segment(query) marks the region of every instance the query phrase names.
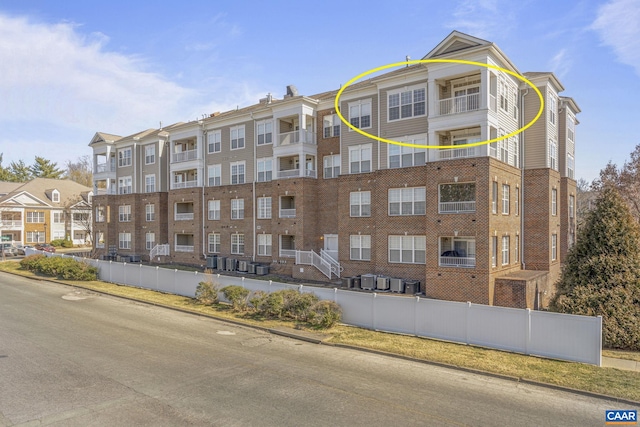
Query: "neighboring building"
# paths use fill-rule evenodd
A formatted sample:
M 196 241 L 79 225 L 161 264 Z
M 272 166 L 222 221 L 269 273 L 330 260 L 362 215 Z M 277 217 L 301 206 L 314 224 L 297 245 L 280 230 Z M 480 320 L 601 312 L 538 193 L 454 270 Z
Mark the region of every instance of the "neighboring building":
M 75 245 L 91 244 L 92 230 L 92 210 L 91 205 L 93 193 L 90 188 L 69 180 L 37 178 L 25 183 L 16 183 L 0 182 L 0 232 L 4 238 L 16 243 L 29 244 L 43 243 L 58 239 L 71 239 Z
M 353 125 L 380 137 L 421 145 L 463 145 L 459 148 L 425 149 L 386 144 L 360 135 L 341 123 L 333 106 L 337 90 L 310 96 L 300 96 L 292 86 L 282 100 L 268 96 L 252 106 L 126 137 L 97 133 L 89 145 L 94 149 L 95 193 L 95 210 L 96 248 L 99 254 L 117 253 L 147 255 L 155 245 L 169 243 L 167 262 L 203 264 L 206 256 L 220 255 L 269 264 L 273 271 L 309 280 L 330 280 L 316 268 L 302 264 L 315 257 L 339 268 L 342 276 L 373 274 L 420 281 L 427 297 L 487 304 L 538 308 L 544 306 L 553 293 L 562 258 L 575 236 L 575 117 L 580 110 L 572 99 L 557 95 L 564 89 L 553 73 L 525 73 L 545 97 L 544 116 L 524 133 L 485 146 L 463 146 L 514 132 L 530 120 L 540 108 L 538 96 L 520 80 L 496 69 L 451 63 L 427 63 L 401 68 L 349 86 L 341 97 L 341 112 Z M 454 31 L 428 54 L 424 59 L 462 59 L 490 64 L 520 73 L 496 44 Z

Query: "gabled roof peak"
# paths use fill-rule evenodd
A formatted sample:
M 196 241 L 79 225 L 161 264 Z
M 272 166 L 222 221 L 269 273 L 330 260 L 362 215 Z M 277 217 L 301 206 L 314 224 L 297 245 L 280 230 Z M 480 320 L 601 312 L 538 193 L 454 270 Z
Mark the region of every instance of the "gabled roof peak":
M 423 59 L 427 59 L 463 50 L 480 46 L 488 46 L 493 44 L 486 40 L 476 37 L 454 30 L 442 41 L 433 49 L 428 54 L 423 57 Z

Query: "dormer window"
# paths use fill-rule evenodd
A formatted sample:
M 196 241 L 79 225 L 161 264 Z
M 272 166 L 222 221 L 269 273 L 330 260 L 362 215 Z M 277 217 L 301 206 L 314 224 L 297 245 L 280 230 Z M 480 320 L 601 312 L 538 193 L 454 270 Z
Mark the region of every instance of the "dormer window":
M 60 201 L 60 194 L 58 190 L 53 190 L 52 195 L 52 201 L 55 203 L 59 203 Z

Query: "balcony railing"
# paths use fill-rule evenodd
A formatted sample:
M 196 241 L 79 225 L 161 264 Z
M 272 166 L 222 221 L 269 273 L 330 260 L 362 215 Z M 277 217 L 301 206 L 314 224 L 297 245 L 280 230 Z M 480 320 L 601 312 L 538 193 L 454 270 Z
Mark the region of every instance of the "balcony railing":
M 175 252 L 193 252 L 194 250 L 194 246 L 192 245 L 177 245 L 176 243 L 175 248 Z
M 317 178 L 317 170 L 305 169 L 304 170 L 298 169 L 288 169 L 286 170 L 282 170 L 277 172 L 277 176 L 279 179 L 288 178 L 298 177 L 302 177 Z
M 198 151 L 199 150 L 195 149 L 194 150 L 190 150 L 182 152 L 174 153 L 172 155 L 172 163 L 183 162 L 197 159 L 198 157 Z
M 191 188 L 199 186 L 197 180 L 192 180 L 190 181 L 176 182 L 172 183 L 171 188 L 172 189 L 176 189 Z
M 443 149 L 438 151 L 439 156 L 439 160 L 448 160 L 453 159 L 475 157 L 476 155 L 476 147 L 463 147 L 465 148 Z
M 296 256 L 296 250 L 294 249 L 280 249 L 280 257 L 288 257 L 295 258 Z
M 453 267 L 475 267 L 476 263 L 475 257 L 460 257 L 444 256 L 440 256 L 440 266 Z
M 303 143 L 304 144 L 316 144 L 316 138 L 315 133 L 308 131 L 303 129 L 291 132 L 284 133 L 280 133 L 277 142 L 277 146 L 284 146 Z
M 116 168 L 115 167 L 115 163 L 111 164 L 106 163 L 102 164 L 97 164 L 96 169 L 96 173 L 113 172 L 115 172 Z
M 189 220 L 193 220 L 194 218 L 194 213 L 176 213 L 175 216 L 175 220 L 178 221 Z
M 296 209 L 294 208 L 292 209 L 280 209 L 279 216 L 281 218 L 295 218 L 296 216 Z
M 18 227 L 22 227 L 22 220 L 0 220 L 0 226 L 1 228 Z
M 457 213 L 476 212 L 476 201 L 459 201 L 457 202 L 439 202 L 439 213 Z
M 447 115 L 479 110 L 480 106 L 480 93 L 472 94 L 440 100 L 438 111 L 439 115 Z

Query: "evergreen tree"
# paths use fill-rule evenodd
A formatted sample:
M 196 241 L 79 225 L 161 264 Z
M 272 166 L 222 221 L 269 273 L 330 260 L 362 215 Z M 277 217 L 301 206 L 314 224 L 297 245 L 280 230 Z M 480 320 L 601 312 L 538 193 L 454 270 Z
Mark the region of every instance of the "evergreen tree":
M 576 244 L 569 251 L 557 288 L 557 292 L 550 309 L 565 313 L 602 316 L 604 343 L 606 347 L 640 350 L 640 228 L 630 212 L 628 206 L 616 190 L 610 187 L 604 187 L 595 203 L 595 208 L 587 215 L 584 225 L 580 228 Z
M 57 163 L 52 162 L 42 157 L 35 156 L 35 161 L 33 165 L 29 168 L 31 175 L 35 178 L 48 178 L 59 179 L 64 176 L 65 172 L 57 167 Z
M 8 169 L 2 166 L 3 157 L 3 153 L 0 153 L 0 181 L 11 181 L 11 175 Z
M 10 178 L 9 180 L 13 182 L 27 182 L 33 178 L 31 172 L 30 168 L 21 160 L 17 162 L 11 162 L 11 163 L 8 169 L 9 170 Z

